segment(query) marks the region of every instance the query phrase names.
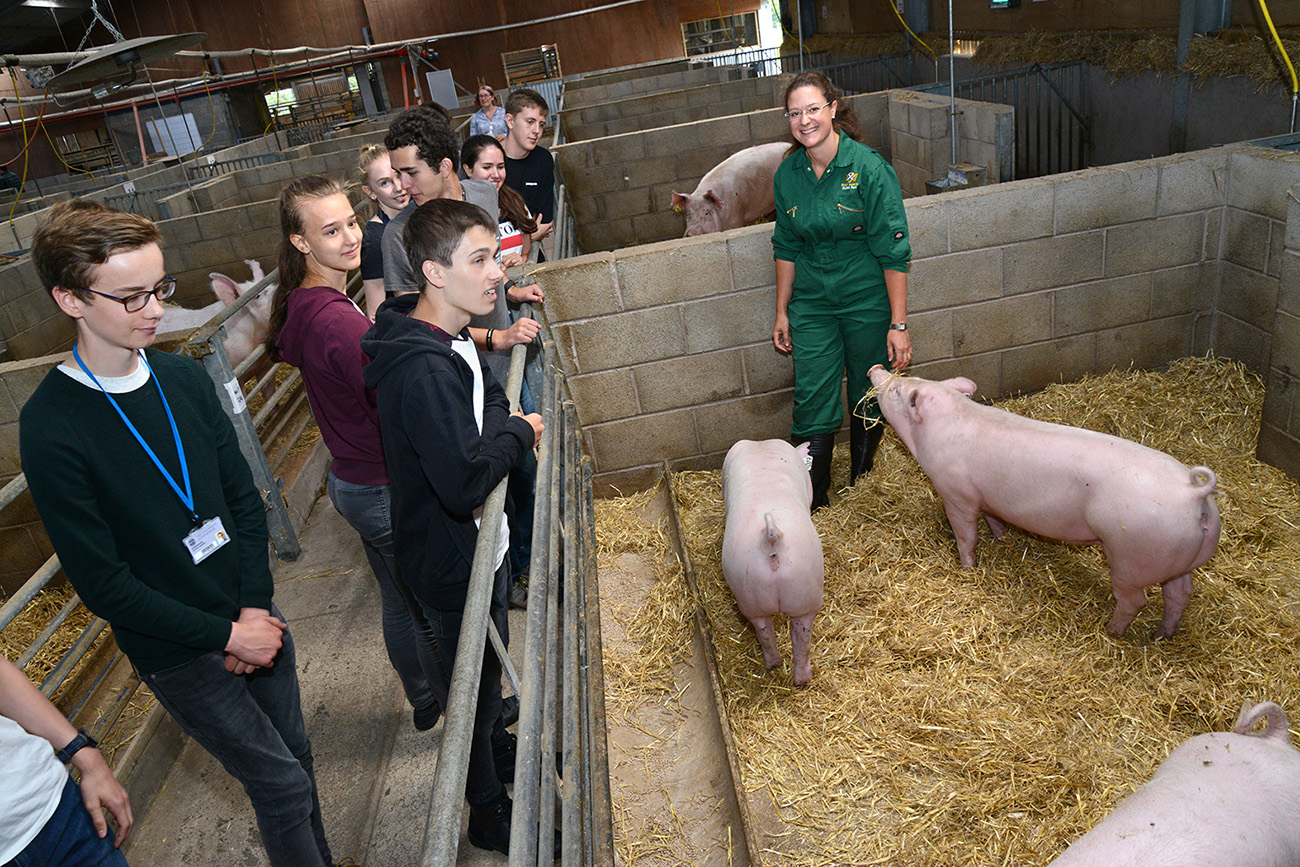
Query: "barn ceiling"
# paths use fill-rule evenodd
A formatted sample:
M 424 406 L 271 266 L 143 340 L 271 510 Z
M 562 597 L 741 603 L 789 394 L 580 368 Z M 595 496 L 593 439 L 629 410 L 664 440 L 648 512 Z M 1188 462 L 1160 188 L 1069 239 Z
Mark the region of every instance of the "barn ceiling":
M 22 54 L 71 51 L 77 47 L 90 20 L 91 0 L 0 0 L 0 54 Z M 113 41 L 105 32 L 96 34 L 102 38 L 92 41 L 96 44 Z

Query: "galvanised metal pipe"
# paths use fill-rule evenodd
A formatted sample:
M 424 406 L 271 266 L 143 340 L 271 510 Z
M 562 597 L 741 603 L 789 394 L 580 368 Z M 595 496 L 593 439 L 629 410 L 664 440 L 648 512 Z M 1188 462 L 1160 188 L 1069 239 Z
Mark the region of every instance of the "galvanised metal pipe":
M 477 539 L 448 698 L 443 733 L 434 777 L 431 807 L 422 850 L 421 863 L 433 867 L 455 863 L 460 833 L 460 821 L 483 658 L 487 642 L 487 631 L 496 565 L 496 553 L 509 478 L 503 478 L 488 496 L 482 510 L 482 521 Z M 526 345 L 520 344 L 513 349 L 506 390 L 513 406 L 518 403 Z
M 591 461 L 584 458 L 582 464 L 582 502 L 583 510 L 580 536 L 583 576 L 584 604 L 582 614 L 585 653 L 583 663 L 586 685 L 586 731 L 584 741 L 586 752 L 588 844 L 589 863 L 593 865 L 613 864 L 612 805 L 608 760 L 601 625 L 599 601 L 597 550 Z
M 580 457 L 577 428 L 576 410 L 571 402 L 564 403 L 565 439 L 564 587 L 562 702 L 563 756 L 562 867 L 579 867 L 584 838 L 580 812 L 585 802 L 585 789 L 579 764 L 586 751 L 579 735 L 580 715 L 579 703 L 585 694 L 578 669 L 579 601 L 582 597 L 579 511 L 581 502 L 578 488 Z

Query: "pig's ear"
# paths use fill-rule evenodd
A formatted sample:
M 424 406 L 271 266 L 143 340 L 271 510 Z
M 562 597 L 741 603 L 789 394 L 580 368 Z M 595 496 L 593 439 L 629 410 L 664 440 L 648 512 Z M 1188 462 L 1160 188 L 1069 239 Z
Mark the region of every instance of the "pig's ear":
M 721 206 L 722 202 L 711 188 L 704 193 L 704 198 L 714 205 L 717 206 Z
M 259 261 L 252 259 L 248 259 L 244 262 L 249 265 L 251 270 L 253 280 L 256 282 L 261 280 L 265 276 Z
M 955 377 L 942 383 L 970 397 L 974 395 L 976 390 L 976 384 L 967 378 L 963 377 Z
M 673 191 L 673 209 L 679 211 L 688 205 L 690 200 L 690 196 Z
M 212 290 L 219 300 L 227 305 L 233 304 L 238 297 L 239 293 L 238 285 L 232 280 L 221 273 L 210 273 Z

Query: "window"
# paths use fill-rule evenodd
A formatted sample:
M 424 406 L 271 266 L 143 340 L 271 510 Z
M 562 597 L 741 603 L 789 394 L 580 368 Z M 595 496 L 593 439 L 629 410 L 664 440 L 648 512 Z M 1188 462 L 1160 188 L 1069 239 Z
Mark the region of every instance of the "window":
M 686 56 L 693 56 L 750 46 L 759 46 L 757 13 L 751 12 L 735 15 L 682 23 L 683 38 Z

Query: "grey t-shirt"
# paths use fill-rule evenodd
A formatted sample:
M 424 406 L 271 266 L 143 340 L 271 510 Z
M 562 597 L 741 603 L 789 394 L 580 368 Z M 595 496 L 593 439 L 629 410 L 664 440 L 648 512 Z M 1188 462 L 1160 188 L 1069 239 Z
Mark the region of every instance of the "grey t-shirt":
M 406 224 L 417 206 L 412 200 L 404 209 L 391 219 L 385 228 L 381 244 L 384 271 L 385 291 L 389 293 L 419 291 L 422 286 L 408 258 L 403 239 Z M 480 207 L 489 214 L 494 225 L 498 222 L 499 208 L 497 190 L 490 182 L 476 179 L 460 179 L 465 200 Z M 498 294 L 493 312 L 484 316 L 472 317 L 470 325 L 477 328 L 505 329 L 511 325 L 504 288 Z M 495 350 L 484 353 L 490 369 L 504 388 L 509 368 L 510 350 Z

